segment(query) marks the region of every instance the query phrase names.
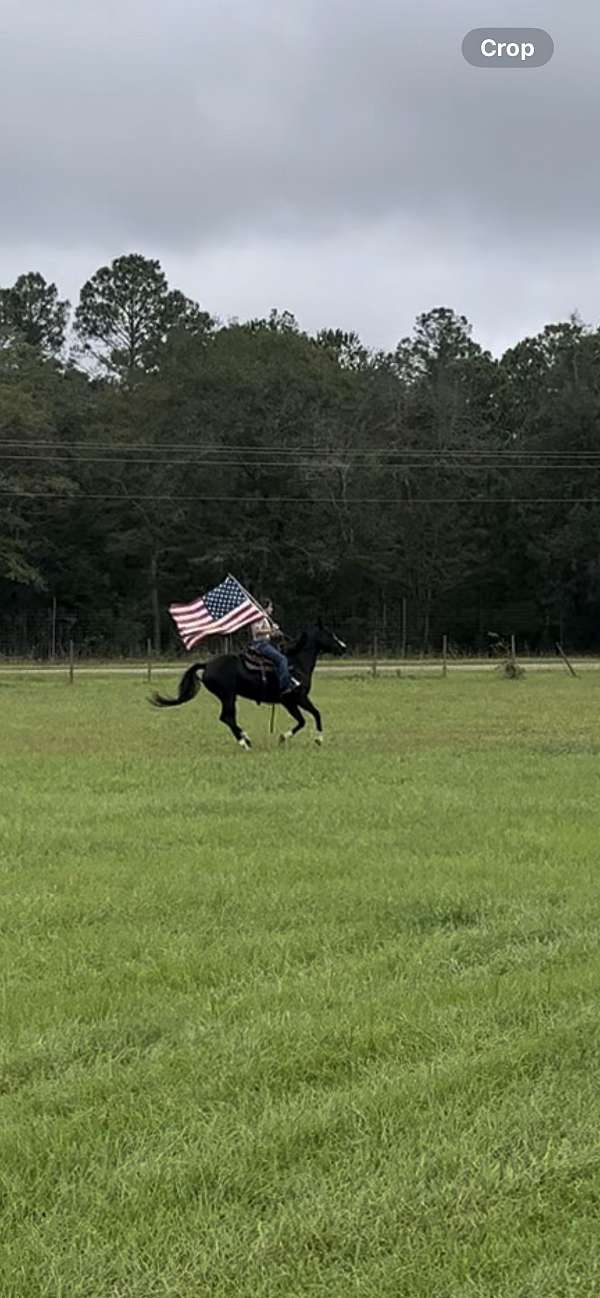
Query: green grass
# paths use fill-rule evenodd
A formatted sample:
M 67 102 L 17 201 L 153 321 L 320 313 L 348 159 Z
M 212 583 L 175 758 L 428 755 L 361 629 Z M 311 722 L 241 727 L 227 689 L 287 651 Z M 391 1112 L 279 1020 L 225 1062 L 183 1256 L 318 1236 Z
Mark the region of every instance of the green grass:
M 600 680 L 535 676 L 509 683 L 489 674 L 439 680 L 320 680 L 316 690 L 327 734 L 320 752 L 308 731 L 283 752 L 268 735 L 268 710 L 243 705 L 240 717 L 256 742 L 252 754 L 238 751 L 208 695 L 175 712 L 150 710 L 143 680 L 93 677 L 69 687 L 62 679 L 0 677 L 1 1006 L 0 1292 L 3 1298 L 563 1298 L 589 1298 L 600 1289 L 600 913 L 599 868 Z

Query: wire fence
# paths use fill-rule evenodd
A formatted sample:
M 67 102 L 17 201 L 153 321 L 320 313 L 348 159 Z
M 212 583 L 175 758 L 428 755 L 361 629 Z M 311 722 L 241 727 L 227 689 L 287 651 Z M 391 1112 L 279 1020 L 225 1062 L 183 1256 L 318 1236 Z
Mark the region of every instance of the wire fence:
M 487 619 L 480 616 L 475 630 L 469 625 L 464 611 L 459 615 L 426 612 L 405 600 L 392 616 L 384 609 L 332 618 L 332 627 L 347 645 L 347 660 L 374 662 L 433 661 L 443 657 L 447 663 L 467 659 L 493 659 L 517 652 L 524 659 L 556 655 L 558 643 L 564 651 L 578 654 L 598 652 L 600 643 L 587 642 L 578 626 L 572 635 L 563 618 L 546 618 L 534 632 L 523 627 L 518 607 L 491 611 Z M 169 618 L 163 623 L 158 647 L 147 620 L 79 614 L 61 608 L 54 599 L 46 609 L 0 618 L 0 660 L 51 664 L 76 660 L 80 662 L 109 661 L 152 662 L 190 661 L 191 655 L 183 647 Z M 238 652 L 248 641 L 247 629 L 231 637 L 211 637 L 191 652 L 200 657 L 227 652 Z M 286 629 L 293 636 L 309 618 L 304 618 Z

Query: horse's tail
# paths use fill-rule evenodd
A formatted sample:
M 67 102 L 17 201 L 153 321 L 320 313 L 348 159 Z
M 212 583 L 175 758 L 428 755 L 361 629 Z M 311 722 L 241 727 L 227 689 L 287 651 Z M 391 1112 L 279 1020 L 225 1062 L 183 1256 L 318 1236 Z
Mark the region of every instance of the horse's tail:
M 162 696 L 156 692 L 149 701 L 156 707 L 168 707 L 177 706 L 192 700 L 198 692 L 201 683 L 198 679 L 197 673 L 205 669 L 206 664 L 196 663 L 189 667 L 180 680 L 177 697 L 174 699 Z

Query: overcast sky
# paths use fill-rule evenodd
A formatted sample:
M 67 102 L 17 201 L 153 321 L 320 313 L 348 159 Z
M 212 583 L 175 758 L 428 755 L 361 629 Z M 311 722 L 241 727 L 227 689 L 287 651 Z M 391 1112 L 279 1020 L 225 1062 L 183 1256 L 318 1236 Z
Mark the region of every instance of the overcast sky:
M 390 347 L 411 330 L 416 314 L 438 305 L 449 305 L 472 320 L 475 338 L 495 352 L 577 309 L 588 323 L 600 323 L 600 169 L 597 142 L 600 118 L 600 7 L 597 0 L 477 0 L 93 0 L 0 0 L 0 284 L 10 284 L 22 270 L 38 269 L 75 303 L 80 285 L 98 266 L 128 251 L 159 257 L 172 283 L 222 319 L 266 314 L 272 306 L 293 311 L 304 328 L 353 328 L 372 347 Z M 556 42 L 553 60 L 541 70 L 474 69 L 461 56 L 461 42 L 468 29 L 488 24 L 544 27 Z

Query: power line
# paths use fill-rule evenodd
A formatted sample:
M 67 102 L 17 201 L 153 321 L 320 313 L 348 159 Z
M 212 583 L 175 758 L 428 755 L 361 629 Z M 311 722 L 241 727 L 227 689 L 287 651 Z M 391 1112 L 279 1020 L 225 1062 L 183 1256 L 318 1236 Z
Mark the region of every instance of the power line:
M 35 454 L 7 453 L 0 451 L 0 461 L 47 466 L 48 462 L 71 465 L 82 464 L 154 467 L 165 468 L 189 466 L 195 467 L 262 468 L 303 468 L 326 459 L 335 468 L 345 452 L 313 452 L 311 456 L 306 452 L 291 452 L 286 459 L 246 459 L 234 458 L 208 459 L 199 454 L 189 455 L 182 459 L 141 458 L 116 455 L 72 455 L 51 451 L 45 455 Z M 565 454 L 563 458 L 543 456 L 535 457 L 522 455 L 512 463 L 503 456 L 488 454 L 467 460 L 463 455 L 457 464 L 454 453 L 435 453 L 435 459 L 424 452 L 415 452 L 419 459 L 409 459 L 405 452 L 393 452 L 397 459 L 385 458 L 385 467 L 406 470 L 439 468 L 465 471 L 503 469 L 571 469 L 594 468 L 600 466 L 600 452 Z M 358 456 L 376 455 L 376 452 L 353 453 L 355 467 L 368 467 L 358 462 Z
M 167 501 L 174 505 L 184 502 L 252 504 L 289 503 L 308 505 L 320 504 L 349 506 L 371 504 L 386 504 L 409 508 L 413 506 L 453 504 L 462 505 L 535 504 L 600 504 L 600 497 L 478 497 L 456 498 L 444 496 L 438 497 L 420 497 L 407 499 L 395 497 L 356 497 L 349 499 L 338 497 L 267 496 L 155 494 L 149 495 L 125 494 L 68 493 L 13 491 L 0 489 L 0 496 L 9 498 L 40 499 L 77 503 L 87 500 L 118 502 L 122 504 L 135 501 L 147 502 Z
M 166 443 L 148 444 L 77 442 L 35 441 L 20 438 L 3 440 L 0 444 L 0 454 L 4 454 L 2 447 L 18 450 L 49 451 L 55 449 L 57 453 L 65 455 L 73 449 L 88 451 L 150 452 L 159 455 L 165 452 L 191 455 L 221 453 L 252 455 L 281 455 L 372 456 L 376 457 L 389 456 L 436 458 L 520 459 L 535 460 L 541 459 L 572 460 L 600 459 L 600 450 L 571 450 L 565 451 L 494 448 L 460 448 L 446 447 L 428 448 L 392 446 L 382 447 L 337 447 L 316 443 L 306 446 L 290 447 L 245 444 L 202 446 Z
M 52 453 L 50 464 L 83 465 L 107 465 L 151 467 L 166 469 L 180 467 L 257 469 L 306 468 L 315 467 L 315 461 L 322 461 L 322 456 L 280 460 L 239 460 L 190 458 L 165 460 L 111 456 L 68 456 Z M 423 461 L 386 460 L 384 467 L 413 472 L 417 469 L 433 470 L 438 469 L 468 472 L 479 471 L 490 472 L 497 468 L 506 471 L 517 469 L 533 469 L 541 471 L 570 469 L 575 470 L 600 468 L 600 456 L 584 460 L 553 461 L 548 463 L 536 462 L 519 463 L 512 465 L 505 462 L 493 463 L 485 461 L 481 463 L 472 462 L 454 463 L 440 458 L 437 462 Z M 0 453 L 0 460 L 11 464 L 24 463 L 32 466 L 38 464 L 48 468 L 49 461 L 44 457 Z M 329 467 L 335 468 L 338 456 L 331 455 Z M 362 468 L 368 467 L 359 463 L 353 467 Z

